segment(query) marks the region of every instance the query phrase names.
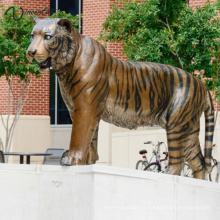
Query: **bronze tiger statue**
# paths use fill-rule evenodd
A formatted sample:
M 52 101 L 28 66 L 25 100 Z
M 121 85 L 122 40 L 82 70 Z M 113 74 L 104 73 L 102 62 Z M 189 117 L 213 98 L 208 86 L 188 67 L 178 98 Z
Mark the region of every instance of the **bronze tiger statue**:
M 57 75 L 62 96 L 69 111 L 73 124 L 69 151 L 62 161 L 62 165 L 87 164 L 94 164 L 98 159 L 97 147 L 98 129 L 100 119 L 118 126 L 131 129 L 135 129 L 140 126 L 148 126 L 159 125 L 166 130 L 167 136 L 169 156 L 169 163 L 165 173 L 177 175 L 183 170 L 184 159 L 188 162 L 194 173 L 195 178 L 204 179 L 205 172 L 211 172 L 211 163 L 212 145 L 214 129 L 214 110 L 211 96 L 205 85 L 197 78 L 183 70 L 172 66 L 161 64 L 146 62 L 128 62 L 119 60 L 111 56 L 101 44 L 92 38 L 81 35 L 71 24 L 67 19 L 35 19 L 35 25 L 32 32 L 31 39 L 31 43 L 27 51 L 27 57 L 31 63 L 35 58 L 39 63 L 39 67 L 43 71 L 51 66 Z M 199 139 L 200 123 L 200 118 L 203 111 L 205 115 L 205 141 L 204 158 L 201 152 Z

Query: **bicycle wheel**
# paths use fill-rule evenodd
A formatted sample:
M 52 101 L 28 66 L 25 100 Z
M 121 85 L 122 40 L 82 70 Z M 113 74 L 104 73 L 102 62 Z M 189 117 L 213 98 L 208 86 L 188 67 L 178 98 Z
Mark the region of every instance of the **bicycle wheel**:
M 160 160 L 161 164 L 161 170 L 165 170 L 167 168 L 168 164 L 168 160 L 166 159 L 162 159 Z
M 147 165 L 146 161 L 140 160 L 136 163 L 136 169 L 139 170 L 144 170 L 144 169 Z
M 184 163 L 184 167 L 182 171 L 181 172 L 181 176 L 189 177 L 193 177 L 193 172 L 191 168 L 188 163 Z
M 148 164 L 144 169 L 144 171 L 159 172 L 161 172 L 161 168 L 159 164 L 156 162 L 155 162 Z
M 209 179 L 210 181 L 220 183 L 220 177 L 218 176 L 220 176 L 218 171 L 218 167 L 220 167 L 220 163 L 216 163 L 218 164 L 213 165 L 211 173 L 209 175 Z

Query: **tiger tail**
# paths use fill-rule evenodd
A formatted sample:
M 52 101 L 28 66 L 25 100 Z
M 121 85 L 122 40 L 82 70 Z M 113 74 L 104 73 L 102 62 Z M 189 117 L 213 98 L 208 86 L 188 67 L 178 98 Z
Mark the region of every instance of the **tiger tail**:
M 205 144 L 204 153 L 205 165 L 205 169 L 207 173 L 211 173 L 212 169 L 211 161 L 212 157 L 213 140 L 214 128 L 214 109 L 211 95 L 209 91 L 208 90 L 208 94 L 206 98 L 206 104 L 204 113 L 205 115 Z

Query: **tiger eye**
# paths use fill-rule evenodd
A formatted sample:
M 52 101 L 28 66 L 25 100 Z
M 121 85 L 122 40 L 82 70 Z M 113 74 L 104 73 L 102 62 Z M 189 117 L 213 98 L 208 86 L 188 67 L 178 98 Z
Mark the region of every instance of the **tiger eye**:
M 53 37 L 49 35 L 45 35 L 45 39 L 48 40 L 49 40 Z

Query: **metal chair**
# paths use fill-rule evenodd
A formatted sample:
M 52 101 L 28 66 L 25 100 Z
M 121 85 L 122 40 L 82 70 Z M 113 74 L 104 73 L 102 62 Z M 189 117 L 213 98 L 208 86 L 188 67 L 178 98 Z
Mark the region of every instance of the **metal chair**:
M 0 163 L 5 163 L 4 155 L 3 151 L 0 150 Z
M 53 154 L 50 156 L 46 156 L 45 155 L 43 164 L 46 165 L 60 165 L 61 159 L 62 156 L 65 151 L 64 149 L 58 148 L 48 148 L 46 151 L 46 153 Z

